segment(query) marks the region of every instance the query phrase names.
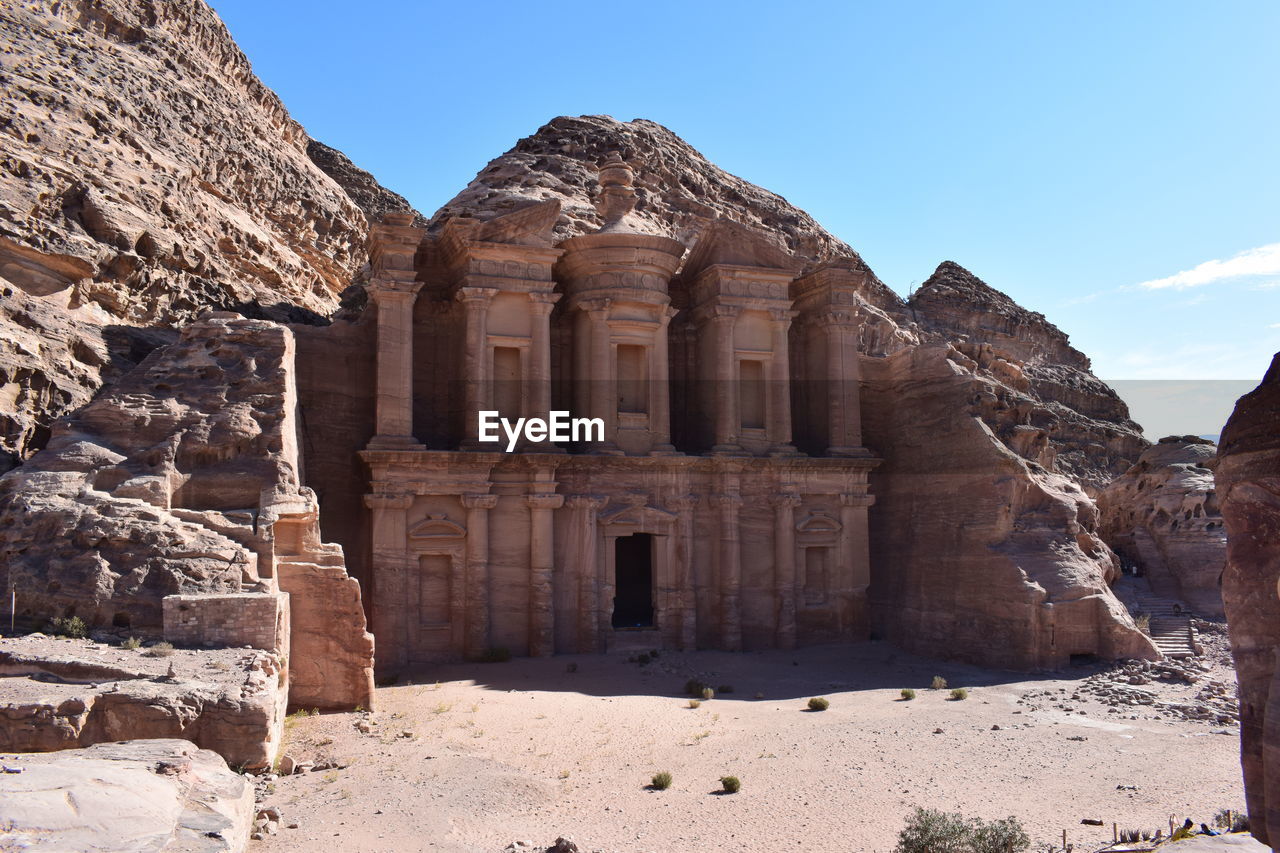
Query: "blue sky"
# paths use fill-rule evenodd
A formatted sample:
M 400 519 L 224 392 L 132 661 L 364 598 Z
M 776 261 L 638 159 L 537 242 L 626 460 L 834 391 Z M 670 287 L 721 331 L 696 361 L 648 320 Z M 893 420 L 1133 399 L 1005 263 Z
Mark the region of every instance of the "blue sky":
M 954 260 L 1062 327 L 1107 379 L 1259 379 L 1280 343 L 1280 9 L 1276 2 L 970 3 L 480 3 L 212 0 L 256 70 L 314 137 L 338 148 L 428 215 L 466 185 L 485 163 L 556 115 L 604 113 L 625 120 L 643 116 L 667 125 L 723 168 L 787 197 L 861 252 L 885 282 L 904 294 L 945 259 Z

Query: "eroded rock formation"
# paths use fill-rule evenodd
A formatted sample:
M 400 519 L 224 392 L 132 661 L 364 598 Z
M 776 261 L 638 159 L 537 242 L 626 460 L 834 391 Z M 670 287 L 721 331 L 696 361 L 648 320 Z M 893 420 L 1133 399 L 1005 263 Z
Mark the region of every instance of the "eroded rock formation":
M 927 332 L 948 341 L 998 380 L 1002 388 L 983 406 L 982 415 L 997 436 L 1021 456 L 1073 478 L 1092 496 L 1135 461 L 1148 444 L 1117 393 L 1091 373 L 1089 358 L 1069 344 L 1068 337 L 1041 314 L 1027 310 L 956 263 L 944 261 L 909 300 L 913 316 Z
M 5 845 L 12 849 L 57 851 L 74 850 L 89 853 L 130 853 L 141 850 L 193 853 L 237 853 L 246 849 L 255 808 L 253 786 L 214 752 L 197 748 L 188 741 L 174 738 L 98 744 L 89 748 L 55 753 L 3 756 L 6 772 L 0 775 L 0 801 L 4 803 Z
M 1078 483 L 1013 450 L 992 431 L 987 414 L 994 401 L 1012 392 L 1003 382 L 1008 366 L 985 367 L 949 345 L 925 345 L 864 362 L 863 411 L 867 440 L 886 460 L 872 475 L 872 610 L 877 633 L 917 653 L 960 658 L 995 667 L 1054 668 L 1067 664 L 1074 655 L 1114 658 L 1159 658 L 1151 640 L 1139 632 L 1108 586 L 1120 570 L 1114 555 L 1098 536 L 1096 507 Z
M 365 629 L 357 582 L 346 575 L 341 548 L 320 543 L 315 495 L 300 483 L 293 335 L 281 324 L 214 313 L 185 327 L 176 343 L 155 351 L 134 371 L 67 420 L 59 422 L 47 449 L 0 480 L 0 585 L 16 590 L 19 618 L 37 628 L 52 617 L 79 616 L 91 625 L 113 625 L 156 636 L 164 629 L 163 598 L 170 595 L 284 591 L 292 595 L 292 682 L 296 701 L 320 707 L 370 706 L 372 639 Z
M 1227 545 L 1226 534 L 1219 508 L 1210 464 L 1218 452 L 1213 442 L 1193 436 L 1171 436 L 1148 448 L 1127 472 L 1115 480 L 1098 495 L 1102 536 L 1115 551 L 1139 568 L 1156 594 L 1183 602 L 1202 615 L 1218 618 L 1223 616 L 1221 580 Z
M 1240 399 L 1223 431 L 1214 472 L 1218 500 L 1227 530 L 1227 560 L 1222 579 L 1222 591 L 1239 683 L 1241 722 L 1242 761 L 1252 833 L 1260 840 L 1274 847 L 1280 843 L 1280 354 L 1276 355 L 1260 386 Z
M 402 202 L 329 148 L 314 163 L 307 153 L 312 142 L 271 91 L 259 82 L 216 14 L 202 0 L 41 0 L 0 5 L 5 50 L 0 56 L 0 422 L 0 470 L 6 470 L 44 445 L 51 420 L 84 404 L 98 388 L 141 359 L 157 341 L 131 327 L 161 328 L 190 320 L 209 308 L 234 309 L 251 315 L 315 321 L 330 313 L 365 261 L 366 220 L 360 204 L 380 212 Z

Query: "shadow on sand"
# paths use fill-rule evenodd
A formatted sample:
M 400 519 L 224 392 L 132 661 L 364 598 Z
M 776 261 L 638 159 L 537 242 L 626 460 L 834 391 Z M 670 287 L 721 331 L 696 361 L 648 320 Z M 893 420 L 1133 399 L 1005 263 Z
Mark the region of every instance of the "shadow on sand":
M 454 663 L 437 665 L 404 675 L 384 689 L 443 682 L 472 681 L 484 688 L 497 691 L 569 692 L 602 697 L 643 695 L 685 697 L 687 681 L 698 681 L 714 689 L 716 701 L 739 701 L 797 699 L 835 693 L 912 688 L 923 694 L 937 675 L 945 679 L 948 687 L 972 688 L 1042 680 L 1081 679 L 1102 669 L 1102 664 L 1078 666 L 1052 673 L 1028 673 L 989 669 L 912 655 L 882 641 L 857 644 L 816 646 L 792 651 L 775 650 L 737 653 L 714 651 L 683 652 L 663 651 L 643 665 L 636 652 L 601 655 L 562 655 L 543 659 L 517 658 L 501 663 Z

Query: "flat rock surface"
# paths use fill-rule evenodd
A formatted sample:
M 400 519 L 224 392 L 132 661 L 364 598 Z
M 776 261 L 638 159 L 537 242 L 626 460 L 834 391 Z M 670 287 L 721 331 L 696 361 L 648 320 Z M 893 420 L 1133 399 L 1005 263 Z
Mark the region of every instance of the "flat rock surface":
M 0 754 L 0 823 L 5 829 L 0 850 L 95 851 L 102 853 L 133 851 L 240 851 L 245 848 L 254 811 L 253 788 L 244 778 L 228 769 L 222 758 L 187 741 L 175 739 L 151 739 L 97 745 L 84 749 L 42 754 Z
M 1166 844 L 1158 849 L 1172 853 L 1242 853 L 1269 853 L 1271 848 L 1261 843 L 1248 834 L 1234 834 L 1212 837 L 1204 836 Z

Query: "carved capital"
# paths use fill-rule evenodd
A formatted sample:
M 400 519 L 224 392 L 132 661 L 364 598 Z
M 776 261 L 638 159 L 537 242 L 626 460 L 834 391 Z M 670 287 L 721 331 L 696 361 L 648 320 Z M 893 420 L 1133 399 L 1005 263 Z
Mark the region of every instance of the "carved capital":
M 687 494 L 670 496 L 665 501 L 665 505 L 672 510 L 683 511 L 691 509 L 695 507 L 699 504 L 701 499 L 699 494 L 689 493 Z
M 526 503 L 529 508 L 540 510 L 552 510 L 557 509 L 564 505 L 565 501 L 565 496 L 558 494 L 531 494 L 526 496 Z
M 789 507 L 793 508 L 800 505 L 801 501 L 800 495 L 790 492 L 780 492 L 769 496 L 769 503 L 776 508 Z
M 570 508 L 574 509 L 585 508 L 592 510 L 597 510 L 603 506 L 608 500 L 603 496 L 597 495 L 587 495 L 575 495 L 569 496 L 566 500 L 566 505 Z
M 373 510 L 407 510 L 413 503 L 416 496 L 409 494 L 373 493 L 364 495 L 365 506 Z
M 607 319 L 607 315 L 613 301 L 610 297 L 597 297 L 595 298 L 581 300 L 578 304 L 579 307 L 590 315 L 593 320 L 602 321 Z
M 464 494 L 460 496 L 463 506 L 469 510 L 476 509 L 490 510 L 496 507 L 499 496 L 492 494 L 477 494 Z
M 370 298 L 380 305 L 413 298 L 423 288 L 423 282 L 405 278 L 378 277 L 371 280 L 365 287 Z
M 719 494 L 711 497 L 711 500 L 714 505 L 721 508 L 735 511 L 744 503 L 743 499 L 740 495 L 726 494 Z
M 769 312 L 772 321 L 775 325 L 785 331 L 790 325 L 799 312 L 791 309 L 771 308 Z
M 546 316 L 551 313 L 555 305 L 561 298 L 562 294 L 551 292 L 535 291 L 528 294 L 530 301 L 530 306 L 531 310 L 535 315 Z
M 825 327 L 834 327 L 838 329 L 851 329 L 854 324 L 854 317 L 849 311 L 825 311 L 819 314 L 814 318 L 816 322 Z
M 465 304 L 468 308 L 477 307 L 487 307 L 493 298 L 498 292 L 497 288 L 478 287 L 468 286 L 459 289 L 455 295 L 455 299 Z
M 851 507 L 871 507 L 875 502 L 875 496 L 870 494 L 850 493 L 842 493 L 839 497 L 842 506 Z

